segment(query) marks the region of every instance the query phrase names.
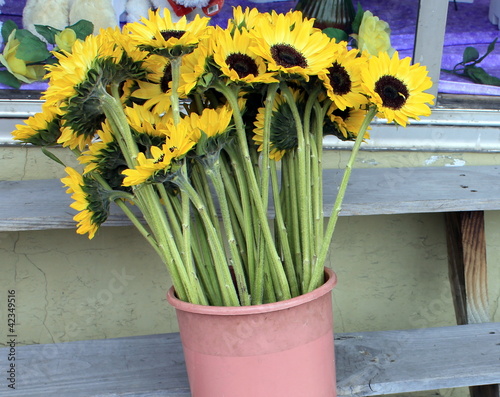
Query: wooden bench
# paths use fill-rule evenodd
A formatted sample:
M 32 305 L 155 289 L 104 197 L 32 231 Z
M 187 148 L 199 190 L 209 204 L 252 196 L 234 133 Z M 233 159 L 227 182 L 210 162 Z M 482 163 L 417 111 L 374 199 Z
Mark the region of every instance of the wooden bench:
M 464 167 L 428 167 L 422 168 L 354 169 L 341 216 L 419 213 L 445 213 L 451 286 L 458 324 L 481 323 L 447 328 L 336 335 L 339 396 L 363 396 L 452 387 L 486 385 L 471 388 L 471 397 L 498 397 L 500 378 L 500 325 L 491 322 L 486 294 L 486 247 L 484 231 L 484 210 L 500 210 L 500 166 L 468 166 Z M 71 396 L 94 395 L 188 396 L 186 378 L 183 372 L 181 349 L 176 335 L 156 336 L 66 343 L 54 345 L 19 347 L 20 358 L 23 354 L 39 366 L 62 375 L 48 377 L 48 386 L 43 374 L 24 379 L 27 394 L 31 388 L 55 386 L 72 391 Z M 0 182 L 0 231 L 12 231 L 74 228 L 73 211 L 68 207 L 70 200 L 58 180 Z M 343 171 L 329 170 L 324 175 L 328 179 L 324 213 L 330 212 L 337 185 L 331 181 L 339 181 Z M 119 211 L 114 211 L 105 226 L 121 226 L 131 224 Z M 122 380 L 130 393 L 119 394 L 112 379 Z M 43 349 L 54 354 L 45 360 L 37 359 Z M 124 362 L 129 366 L 130 372 L 123 369 Z M 99 364 L 98 373 L 90 370 Z M 96 375 L 87 378 L 82 372 Z M 163 356 L 157 353 L 163 345 Z M 168 367 L 176 363 L 176 370 Z M 24 378 L 20 368 L 19 379 Z M 31 368 L 25 360 L 26 369 Z
M 392 331 L 336 334 L 335 339 L 338 397 L 367 396 L 485 384 L 500 382 L 500 323 L 484 323 L 458 326 L 400 331 Z M 23 346 L 17 348 L 16 373 L 16 391 L 24 397 L 55 396 L 67 397 L 114 396 L 142 396 L 191 397 L 188 382 L 179 335 L 174 334 L 157 335 L 62 343 L 58 344 Z M 17 395 L 4 386 L 0 391 L 0 396 Z M 0 362 L 7 354 L 7 349 L 3 347 L 0 351 Z

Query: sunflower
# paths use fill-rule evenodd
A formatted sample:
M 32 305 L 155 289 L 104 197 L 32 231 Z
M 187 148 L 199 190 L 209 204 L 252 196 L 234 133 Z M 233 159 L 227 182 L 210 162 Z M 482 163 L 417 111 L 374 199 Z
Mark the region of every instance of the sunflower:
M 256 83 L 268 83 L 277 82 L 270 73 L 266 73 L 266 66 L 263 59 L 255 54 L 250 48 L 252 42 L 251 37 L 246 29 L 242 28 L 241 30 L 235 30 L 233 35 L 227 30 L 217 29 L 214 39 L 215 44 L 214 57 L 215 62 L 224 76 L 228 77 L 231 81 L 242 82 L 249 84 Z
M 296 24 L 296 13 L 280 14 L 273 13 L 270 18 L 261 20 L 258 26 L 251 32 L 256 40 L 251 49 L 266 60 L 270 71 L 280 72 L 282 75 L 294 78 L 300 76 L 308 80 L 310 75 L 316 75 L 324 71 L 332 62 L 335 51 L 335 42 L 330 40 L 326 35 L 316 29 L 312 29 L 310 23 Z
M 331 66 L 330 65 L 325 73 L 320 73 L 318 77 L 322 80 L 328 96 L 335 104 L 338 108 L 342 110 L 348 107 L 354 107 L 361 103 L 366 102 L 366 97 L 362 94 L 361 81 L 361 70 L 366 62 L 366 57 L 360 56 L 357 50 L 347 50 L 346 44 L 336 44 L 337 49 L 335 58 Z
M 278 162 L 287 151 L 296 148 L 298 143 L 297 134 L 297 128 L 292 111 L 284 96 L 277 94 L 274 99 L 272 111 L 269 154 L 270 158 Z M 258 111 L 254 125 L 255 126 L 253 140 L 259 146 L 258 151 L 264 150 L 264 128 L 265 108 L 261 107 Z M 299 109 L 299 113 L 303 114 L 304 104 L 304 94 L 297 90 L 292 90 L 295 101 Z
M 228 20 L 227 29 L 231 31 L 234 29 L 240 29 L 245 28 L 249 30 L 254 28 L 258 23 L 258 22 L 263 16 L 257 8 L 252 8 L 246 7 L 244 11 L 241 6 L 236 6 L 238 7 L 233 7 L 233 14 L 232 18 Z
M 35 145 L 44 146 L 56 144 L 61 133 L 60 126 L 60 119 L 57 108 L 44 104 L 42 107 L 42 112 L 37 113 L 26 120 L 24 125 L 16 125 L 16 130 L 12 132 L 14 139 L 19 140 L 25 143 L 30 143 Z
M 125 108 L 125 112 L 129 124 L 132 129 L 140 134 L 147 134 L 154 137 L 164 138 L 167 130 L 167 124 L 171 124 L 173 121 L 170 113 L 165 113 L 161 115 L 149 111 L 146 106 L 135 105 Z
M 142 49 L 167 56 L 179 56 L 191 52 L 196 46 L 203 35 L 210 18 L 201 18 L 197 14 L 192 22 L 187 22 L 185 15 L 177 22 L 172 22 L 170 11 L 166 7 L 162 11 L 163 15 L 158 11 L 149 10 L 147 18 L 141 18 L 140 22 L 135 22 L 125 25 L 124 30 L 130 32 L 130 37 L 134 43 Z
M 434 96 L 424 92 L 432 86 L 431 80 L 428 76 L 426 68 L 417 64 L 411 65 L 409 57 L 401 59 L 396 51 L 391 59 L 385 52 L 369 58 L 366 66 L 362 71 L 362 85 L 371 102 L 377 106 L 379 117 L 386 118 L 389 123 L 394 121 L 402 126 L 406 126 L 409 118 L 419 119 L 420 116 L 428 116 L 432 112 L 427 104 L 433 105 Z
M 329 110 L 328 114 L 330 123 L 326 123 L 324 130 L 325 135 L 331 134 L 336 136 L 342 140 L 353 140 L 356 138 L 367 113 L 367 110 L 362 107 L 348 107 L 343 109 L 337 108 L 334 103 Z M 366 140 L 370 137 L 367 131 L 365 135 Z
M 152 54 L 145 62 L 144 65 L 148 71 L 147 77 L 147 81 L 137 81 L 138 87 L 132 94 L 132 97 L 146 100 L 144 106 L 159 114 L 166 112 L 171 107 L 171 88 L 172 74 L 170 62 L 167 57 Z
M 137 166 L 133 169 L 127 169 L 122 172 L 126 177 L 123 181 L 123 186 L 131 186 L 138 185 L 145 182 L 162 181 L 166 180 L 171 169 L 173 161 L 183 158 L 192 148 L 195 144 L 191 137 L 191 133 L 187 123 L 180 123 L 176 126 L 169 123 L 166 138 L 166 142 L 161 148 L 156 146 L 151 146 L 149 150 L 151 157 L 146 157 L 145 152 L 140 152 L 137 157 Z
M 98 131 L 98 138 L 89 145 L 88 149 L 77 158 L 81 164 L 85 164 L 84 175 L 92 172 L 96 172 L 100 174 L 112 189 L 117 190 L 123 190 L 122 184 L 123 178 L 121 171 L 127 168 L 126 161 L 120 149 L 119 143 L 115 140 L 109 123 L 105 122 L 101 131 Z
M 67 188 L 66 193 L 72 194 L 71 198 L 75 201 L 69 206 L 80 212 L 72 218 L 78 222 L 77 229 L 78 234 L 88 234 L 89 239 L 92 239 L 100 226 L 108 218 L 110 202 L 109 199 L 104 199 L 104 195 L 102 189 L 98 183 L 90 177 L 82 175 L 74 169 L 66 166 L 65 170 L 68 175 L 60 180 Z
M 98 139 L 94 142 L 91 143 L 86 151 L 82 153 L 82 155 L 78 157 L 78 161 L 82 164 L 86 164 L 84 171 L 84 175 L 99 168 L 100 165 L 106 165 L 106 157 L 105 153 L 111 145 L 115 143 L 115 140 L 108 122 L 104 122 L 102 131 L 98 131 Z
M 232 115 L 231 109 L 227 104 L 216 109 L 207 108 L 203 109 L 202 114 L 192 113 L 182 119 L 181 122 L 187 125 L 186 129 L 191 130 L 192 139 L 196 142 L 198 142 L 203 134 L 209 137 L 214 137 L 222 134 L 226 132 L 230 123 Z
M 76 42 L 73 48 L 73 53 L 55 54 L 59 62 L 49 68 L 49 87 L 42 98 L 50 106 L 58 106 L 61 110 L 63 132 L 57 142 L 72 149 L 77 147 L 81 149 L 92 140 L 105 118 L 102 107 L 101 96 L 105 94 L 110 83 L 120 83 L 129 78 L 140 78 L 144 73 L 141 61 L 129 57 L 121 46 L 114 41 L 119 33 L 113 30 L 104 30 L 97 36 L 90 35 L 82 42 Z
M 85 41 L 77 41 L 74 45 L 72 54 L 61 52 L 54 52 L 54 56 L 58 59 L 58 63 L 48 67 L 49 86 L 42 98 L 47 103 L 56 105 L 67 100 L 77 94 L 76 88 L 86 80 L 88 71 L 91 69 L 96 59 L 99 55 L 99 43 L 96 35 L 88 35 Z

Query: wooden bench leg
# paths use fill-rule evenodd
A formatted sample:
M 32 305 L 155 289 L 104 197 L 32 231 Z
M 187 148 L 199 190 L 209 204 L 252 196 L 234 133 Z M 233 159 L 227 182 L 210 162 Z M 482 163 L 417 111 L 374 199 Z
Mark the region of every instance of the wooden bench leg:
M 446 225 L 450 281 L 456 316 L 459 325 L 491 321 L 489 310 L 487 282 L 487 272 L 486 247 L 483 211 L 467 211 L 461 212 L 445 213 L 445 219 Z M 470 397 L 499 397 L 499 385 L 470 387 Z

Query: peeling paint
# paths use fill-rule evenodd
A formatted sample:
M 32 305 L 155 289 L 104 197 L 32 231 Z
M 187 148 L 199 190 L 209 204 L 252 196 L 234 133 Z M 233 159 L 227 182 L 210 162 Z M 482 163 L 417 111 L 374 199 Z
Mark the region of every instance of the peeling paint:
M 427 166 L 432 165 L 455 166 L 463 166 L 467 164 L 467 162 L 466 161 L 462 159 L 444 155 L 434 155 L 427 158 L 429 159 L 424 160 L 424 164 Z

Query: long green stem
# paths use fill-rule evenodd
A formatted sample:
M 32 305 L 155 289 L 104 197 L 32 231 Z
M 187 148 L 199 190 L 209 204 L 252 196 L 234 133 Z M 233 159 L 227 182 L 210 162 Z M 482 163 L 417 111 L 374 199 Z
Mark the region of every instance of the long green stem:
M 296 102 L 290 89 L 286 84 L 282 83 L 281 86 L 282 93 L 284 94 L 292 112 L 295 122 L 297 134 L 297 147 L 296 151 L 297 155 L 298 165 L 300 171 L 297 176 L 298 182 L 298 192 L 297 197 L 300 225 L 301 247 L 303 266 L 303 290 L 307 288 L 311 278 L 311 257 L 312 257 L 310 244 L 311 228 L 311 198 L 308 192 L 308 180 L 310 180 L 308 173 L 309 168 L 307 164 L 309 162 L 307 158 L 309 149 L 306 145 L 306 141 L 300 115 L 296 106 Z
M 313 277 L 309 285 L 309 292 L 321 285 L 325 262 L 328 251 L 339 215 L 351 173 L 353 165 L 366 132 L 370 124 L 377 112 L 377 106 L 371 106 L 368 111 L 358 133 L 348 161 L 346 165 L 342 180 L 340 185 L 331 215 L 329 220 L 317 261 L 314 267 Z
M 206 171 L 212 182 L 219 201 L 222 218 L 227 235 L 227 239 L 232 258 L 233 268 L 239 293 L 241 304 L 246 306 L 251 304 L 250 296 L 248 290 L 245 274 L 235 237 L 227 199 L 223 181 L 220 172 L 220 165 L 216 160 L 211 167 L 207 167 Z
M 221 289 L 224 303 L 225 306 L 240 306 L 237 294 L 229 269 L 223 246 L 214 226 L 212 221 L 208 215 L 205 204 L 189 181 L 180 174 L 176 180 L 176 182 L 183 192 L 188 195 L 203 221 L 214 260 L 217 275 Z
M 266 250 L 268 254 L 269 266 L 276 270 L 274 282 L 275 289 L 278 300 L 290 299 L 291 295 L 289 286 L 280 257 L 276 250 L 273 237 L 268 220 L 266 211 L 263 205 L 259 189 L 259 185 L 256 178 L 247 145 L 247 140 L 243 120 L 239 111 L 237 94 L 220 82 L 216 82 L 214 87 L 225 96 L 233 109 L 233 116 L 237 132 L 237 139 L 243 158 L 243 163 L 249 185 L 250 192 L 258 217 L 263 235 L 265 240 Z
M 241 204 L 243 220 L 242 227 L 242 231 L 244 235 L 246 246 L 248 282 L 252 297 L 254 292 L 256 260 L 257 254 L 255 241 L 257 234 L 255 228 L 254 217 L 253 217 L 248 188 L 242 167 L 241 160 L 238 151 L 233 149 L 233 145 L 230 144 L 226 147 L 226 151 L 229 156 L 231 167 L 236 178 Z
M 295 271 L 292 254 L 290 247 L 288 234 L 283 217 L 281 202 L 279 195 L 279 185 L 277 175 L 277 169 L 276 162 L 272 162 L 271 165 L 272 168 L 271 173 L 272 190 L 275 207 L 276 233 L 279 238 L 280 246 L 282 247 L 285 269 L 290 285 L 292 296 L 298 296 L 300 292 Z
M 177 125 L 180 121 L 180 105 L 178 91 L 179 86 L 180 82 L 180 69 L 182 62 L 182 57 L 174 57 L 170 59 L 170 63 L 172 76 L 171 91 L 171 103 L 174 125 Z

